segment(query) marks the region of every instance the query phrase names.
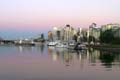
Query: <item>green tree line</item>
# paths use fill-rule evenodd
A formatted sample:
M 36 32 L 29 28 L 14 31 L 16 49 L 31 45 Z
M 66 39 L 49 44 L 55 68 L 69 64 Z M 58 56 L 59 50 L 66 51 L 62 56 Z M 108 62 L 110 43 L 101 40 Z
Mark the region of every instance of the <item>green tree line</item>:
M 114 35 L 114 31 L 113 33 L 112 29 L 108 29 L 110 30 L 107 30 L 103 32 L 101 31 L 100 37 L 100 41 L 101 43 L 112 44 L 120 44 L 120 37 L 115 37 Z

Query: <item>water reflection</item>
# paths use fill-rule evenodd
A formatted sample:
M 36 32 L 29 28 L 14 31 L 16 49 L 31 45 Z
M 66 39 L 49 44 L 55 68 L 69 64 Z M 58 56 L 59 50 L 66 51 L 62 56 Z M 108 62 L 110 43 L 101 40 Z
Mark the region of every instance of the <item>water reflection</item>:
M 104 63 L 101 65 L 108 67 L 106 68 L 111 68 L 113 65 L 114 64 L 118 63 L 116 64 L 120 66 L 120 62 L 119 64 L 120 60 L 120 53 L 118 52 L 105 51 L 101 51 L 101 54 L 99 58 L 101 61 L 101 63 Z
M 119 65 L 120 67 L 120 53 L 118 50 L 117 52 L 113 51 L 107 51 L 97 50 L 90 48 L 89 48 L 86 50 L 75 51 L 73 50 L 69 50 L 65 48 L 59 48 L 51 47 L 47 47 L 46 44 L 41 44 L 35 47 L 31 46 L 16 46 L 16 47 L 18 51 L 18 52 L 23 53 L 39 53 L 43 55 L 47 54 L 49 58 L 50 57 L 53 61 L 58 62 L 62 62 L 66 65 L 64 66 L 70 66 L 74 64 L 72 63 L 79 62 L 79 64 L 83 65 L 82 66 L 87 63 L 91 65 L 89 66 L 97 66 L 95 65 L 99 63 L 102 65 L 100 66 L 105 66 L 105 68 L 112 68 L 112 67 L 117 65 L 117 66 Z
M 18 45 L 20 46 L 14 46 L 17 48 L 18 52 L 23 53 L 28 52 L 32 53 L 30 52 L 36 52 L 36 51 L 41 53 L 42 54 L 43 54 L 45 46 L 46 45 L 42 43 L 36 46 L 37 47 L 33 46 L 24 46 Z
M 51 55 L 52 55 L 53 62 L 54 61 L 61 61 L 67 66 L 68 66 L 72 65 L 73 61 L 77 61 L 76 60 L 83 62 L 81 61 L 89 57 L 87 53 L 87 50 L 83 50 L 79 51 L 69 50 L 65 48 L 58 48 L 52 47 L 48 47 L 48 54 Z
M 40 44 L 36 46 L 0 46 L 0 80 L 33 80 L 35 79 L 42 80 L 40 79 L 47 80 L 89 80 L 87 79 L 94 80 L 98 79 L 107 80 L 112 80 L 116 79 L 119 80 L 120 68 L 120 52 L 118 51 L 109 51 L 97 50 L 90 48 L 89 48 L 86 50 L 75 51 L 73 50 L 69 50 L 65 48 L 61 48 L 49 47 L 45 45 L 47 44 Z
M 42 55 L 43 53 L 45 48 L 45 44 L 43 43 L 39 44 L 37 47 L 37 51 L 41 53 Z
M 33 49 L 33 47 L 31 46 L 16 46 L 16 47 L 20 53 L 32 51 Z
M 65 48 L 58 48 L 52 47 L 48 47 L 48 54 L 51 55 L 52 55 L 53 62 L 54 61 L 63 61 L 66 66 L 68 66 L 72 65 L 72 62 L 75 61 L 80 61 L 81 64 L 84 64 L 85 62 L 85 60 L 88 60 L 86 61 L 92 65 L 90 66 L 96 66 L 97 63 L 101 63 L 101 66 L 105 66 L 107 68 L 112 68 L 112 66 L 117 65 L 119 65 L 120 67 L 120 54 L 119 50 L 118 52 L 107 51 L 97 50 L 90 48 L 88 50 L 72 51 Z

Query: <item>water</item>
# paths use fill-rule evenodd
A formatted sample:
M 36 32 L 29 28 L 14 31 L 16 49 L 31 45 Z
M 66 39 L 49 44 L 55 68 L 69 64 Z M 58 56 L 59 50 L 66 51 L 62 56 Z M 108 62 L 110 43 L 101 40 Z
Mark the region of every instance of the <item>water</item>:
M 41 45 L 35 47 L 25 46 L 0 46 L 0 80 L 120 80 L 120 52 L 118 51 L 114 52 L 110 51 L 102 51 L 91 49 L 80 51 L 75 51 L 64 49 L 51 47 L 47 47 L 45 44 L 41 44 Z

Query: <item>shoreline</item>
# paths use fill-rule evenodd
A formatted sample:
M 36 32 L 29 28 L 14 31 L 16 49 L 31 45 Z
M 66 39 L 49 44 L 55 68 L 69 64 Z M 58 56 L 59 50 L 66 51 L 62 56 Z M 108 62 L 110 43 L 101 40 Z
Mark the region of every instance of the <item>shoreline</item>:
M 89 47 L 100 50 L 113 50 L 111 51 L 115 50 L 113 51 L 118 50 L 120 51 L 120 45 L 86 45 Z

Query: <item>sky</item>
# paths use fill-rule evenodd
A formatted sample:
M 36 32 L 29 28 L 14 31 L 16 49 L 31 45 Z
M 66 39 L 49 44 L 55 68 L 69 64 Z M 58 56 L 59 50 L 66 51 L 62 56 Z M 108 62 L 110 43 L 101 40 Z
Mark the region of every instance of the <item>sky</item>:
M 48 33 L 46 32 L 52 29 L 52 27 L 58 26 L 59 27 L 63 26 L 63 27 L 67 24 L 69 24 L 74 27 L 76 28 L 81 27 L 85 28 L 89 27 L 90 24 L 94 22 L 99 26 L 110 23 L 120 23 L 120 0 L 0 0 L 0 36 L 7 39 L 13 39 L 23 37 L 34 37 L 42 33 Z

